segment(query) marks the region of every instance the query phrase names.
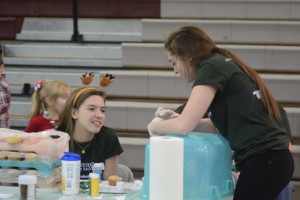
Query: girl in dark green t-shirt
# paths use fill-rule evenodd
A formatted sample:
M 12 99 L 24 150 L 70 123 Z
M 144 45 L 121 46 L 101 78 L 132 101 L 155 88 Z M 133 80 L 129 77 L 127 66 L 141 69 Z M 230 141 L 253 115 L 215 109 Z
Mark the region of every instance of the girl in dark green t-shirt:
M 290 129 L 285 111 L 275 100 L 263 81 L 256 72 L 227 49 L 218 48 L 208 35 L 198 27 L 192 26 L 184 26 L 172 32 L 164 43 L 168 59 L 173 66 L 175 72 L 188 82 L 194 82 L 192 91 L 185 107 L 178 117 L 166 120 L 157 118 L 148 125 L 148 130 L 151 135 L 162 134 L 174 134 L 185 135 L 192 131 L 222 134 L 229 142 L 234 153 L 234 158 L 240 173 L 235 189 L 234 200 L 274 200 L 290 181 L 294 170 L 293 158 L 288 148 L 291 138 Z M 209 119 L 201 119 L 207 111 Z

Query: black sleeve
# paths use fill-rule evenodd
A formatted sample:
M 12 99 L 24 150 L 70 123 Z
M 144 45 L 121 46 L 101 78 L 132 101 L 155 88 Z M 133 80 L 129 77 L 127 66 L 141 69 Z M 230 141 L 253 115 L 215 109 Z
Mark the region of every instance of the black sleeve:
M 193 87 L 199 85 L 212 85 L 216 87 L 219 93 L 223 93 L 224 89 L 228 83 L 229 80 L 226 74 L 222 72 L 219 68 L 214 65 L 210 64 L 205 64 L 197 71 L 196 78 L 194 82 Z
M 119 155 L 123 152 L 123 150 L 120 143 L 118 138 L 113 129 L 107 127 L 103 127 L 104 130 L 100 130 L 104 132 L 101 133 L 103 137 L 105 147 L 104 150 L 104 158 L 105 160 L 109 158 L 114 156 Z
M 183 110 L 186 105 L 186 103 L 183 104 L 176 108 L 177 109 L 173 112 L 179 113 L 177 114 L 181 114 Z M 206 112 L 203 117 L 204 118 L 209 118 L 207 112 Z

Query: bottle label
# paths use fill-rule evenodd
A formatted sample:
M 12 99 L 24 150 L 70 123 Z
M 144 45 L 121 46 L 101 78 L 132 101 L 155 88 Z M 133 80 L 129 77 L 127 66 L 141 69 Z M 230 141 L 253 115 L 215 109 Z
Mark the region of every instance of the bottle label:
M 63 161 L 62 164 L 62 191 L 66 194 L 78 194 L 79 192 L 80 173 L 80 161 Z

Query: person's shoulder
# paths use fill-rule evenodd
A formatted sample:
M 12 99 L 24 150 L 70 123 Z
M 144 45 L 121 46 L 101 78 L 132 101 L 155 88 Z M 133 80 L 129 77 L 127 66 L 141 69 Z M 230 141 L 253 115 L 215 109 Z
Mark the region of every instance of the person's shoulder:
M 98 135 L 105 136 L 113 136 L 117 134 L 115 133 L 114 129 L 111 128 L 106 126 L 102 126 L 101 131 L 100 129 L 100 134 Z
M 218 66 L 219 62 L 220 64 L 223 63 L 228 63 L 232 61 L 233 60 L 229 58 L 222 55 L 217 54 L 213 54 L 202 62 L 201 65 L 210 64 Z
M 34 117 L 30 120 L 30 121 L 34 122 L 44 120 L 44 116 L 42 115 L 38 115 Z
M 202 62 L 200 68 L 208 70 L 210 70 L 214 69 L 220 72 L 227 74 L 233 74 L 242 72 L 238 65 L 230 58 L 218 54 L 214 54 Z
M 115 133 L 114 129 L 111 128 L 106 126 L 102 126 L 101 130 L 99 131 L 103 132 L 101 131 L 106 132 L 111 132 Z

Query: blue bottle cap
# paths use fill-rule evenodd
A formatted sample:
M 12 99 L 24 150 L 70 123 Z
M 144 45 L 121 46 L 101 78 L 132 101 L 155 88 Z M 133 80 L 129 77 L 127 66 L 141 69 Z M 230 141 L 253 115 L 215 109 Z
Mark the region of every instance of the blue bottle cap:
M 81 159 L 80 155 L 72 152 L 64 152 L 64 156 L 62 156 L 61 160 L 68 161 L 76 161 L 81 160 Z

